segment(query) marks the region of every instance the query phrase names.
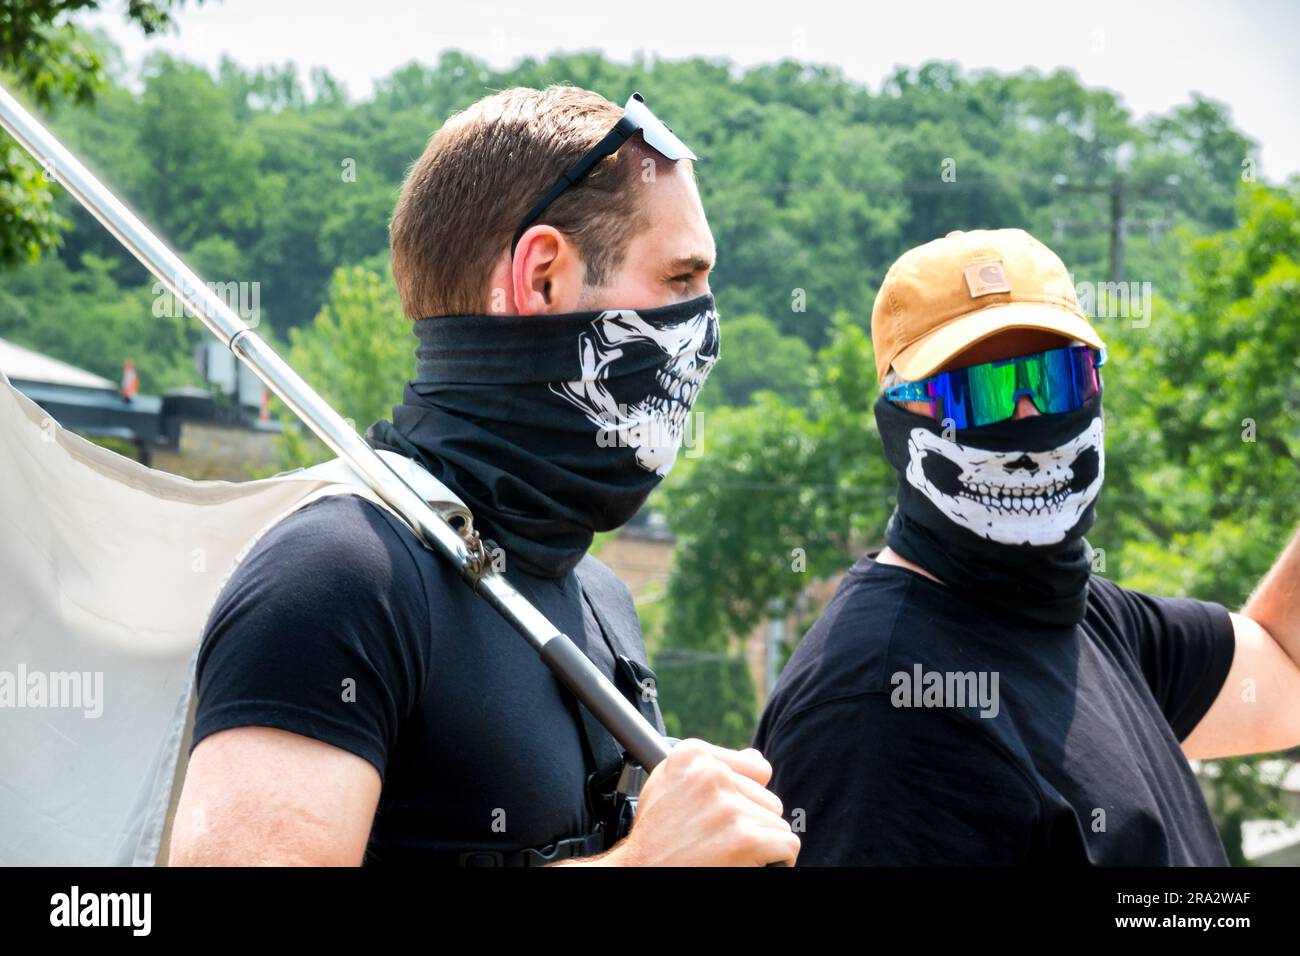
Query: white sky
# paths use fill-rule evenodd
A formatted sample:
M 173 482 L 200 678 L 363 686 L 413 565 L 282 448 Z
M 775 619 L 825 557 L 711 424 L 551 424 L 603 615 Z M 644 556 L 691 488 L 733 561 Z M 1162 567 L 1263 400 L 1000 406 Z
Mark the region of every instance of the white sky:
M 1295 99 L 1300 92 L 1300 3 L 1295 0 L 1092 0 L 1072 6 L 1008 0 L 919 0 L 864 3 L 860 0 L 726 3 L 697 1 L 688 5 L 619 2 L 558 4 L 507 0 L 458 4 L 386 0 L 210 0 L 199 7 L 189 2 L 178 14 L 179 32 L 147 41 L 123 24 L 124 0 L 107 0 L 106 9 L 79 21 L 107 28 L 132 64 L 151 49 L 162 49 L 212 67 L 224 52 L 247 67 L 296 61 L 305 80 L 311 66 L 323 66 L 345 83 L 353 97 L 369 96 L 373 81 L 412 59 L 433 63 L 441 49 L 459 48 L 502 68 L 527 55 L 594 49 L 625 63 L 638 49 L 662 58 L 723 57 L 746 67 L 787 57 L 836 65 L 875 91 L 896 64 L 916 65 L 928 59 L 956 60 L 965 68 L 1073 68 L 1087 85 L 1115 89 L 1138 118 L 1186 101 L 1193 89 L 1230 105 L 1236 126 L 1260 142 L 1260 170 L 1271 180 L 1300 170 L 1300 130 Z

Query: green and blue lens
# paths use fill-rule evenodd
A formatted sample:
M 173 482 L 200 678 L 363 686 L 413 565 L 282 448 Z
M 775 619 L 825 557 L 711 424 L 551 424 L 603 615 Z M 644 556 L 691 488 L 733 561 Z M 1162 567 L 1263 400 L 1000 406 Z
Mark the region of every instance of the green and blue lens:
M 949 371 L 918 381 L 895 386 L 884 393 L 890 401 L 915 401 L 932 403 L 933 416 L 941 421 L 951 419 L 957 429 L 977 427 L 1011 418 L 1021 395 L 1027 395 L 1041 414 L 1071 411 L 1098 394 L 1102 387 L 1099 370 L 1106 360 L 1106 350 L 1082 345 L 1050 350 L 1030 355 L 980 364 Z

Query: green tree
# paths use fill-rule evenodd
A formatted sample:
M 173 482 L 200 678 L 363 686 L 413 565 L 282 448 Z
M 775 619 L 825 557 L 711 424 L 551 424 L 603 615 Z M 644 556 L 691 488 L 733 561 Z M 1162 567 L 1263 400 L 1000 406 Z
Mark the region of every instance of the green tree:
M 812 352 L 801 338 L 781 334 L 775 324 L 761 315 L 751 314 L 734 318 L 723 316 L 725 361 L 719 361 L 711 373 L 701 400 L 701 409 L 721 405 L 740 407 L 749 404 L 754 394 L 764 389 L 776 392 L 789 404 L 799 408 L 806 404 L 811 380 Z
M 224 239 L 240 250 L 239 274 L 203 277 L 259 282 L 263 309 L 283 329 L 308 324 L 325 302 L 334 268 L 385 254 L 387 221 L 405 171 L 446 117 L 496 88 L 564 82 L 587 84 L 620 103 L 632 88 L 645 92 L 704 159 L 695 167 L 720 252 L 714 283 L 724 318 L 758 316 L 813 350 L 827 342 L 833 316 L 844 312 L 865 328 L 882 271 L 903 249 L 956 228 L 1022 224 L 1052 243 L 1083 279 L 1105 279 L 1109 212 L 1105 196 L 1059 192 L 1053 180 L 1096 185 L 1127 176 L 1133 219 L 1169 222 L 1169 228 L 1132 231 L 1127 242 L 1127 274 L 1152 283 L 1167 300 L 1178 299 L 1181 263 L 1171 228 L 1216 229 L 1230 203 L 1242 152 L 1252 149 L 1221 106 L 1202 99 L 1137 124 L 1112 93 L 1088 89 L 1072 74 L 968 72 L 944 62 L 900 69 L 878 94 L 833 69 L 786 61 L 743 71 L 709 60 L 612 63 L 593 53 L 554 56 L 498 71 L 464 52 L 446 52 L 432 65 L 409 64 L 379 83 L 373 98 L 350 104 L 335 80 L 318 70 L 305 85 L 292 64 L 249 71 L 226 59 L 213 74 L 163 55 L 149 59 L 138 94 L 107 40 L 89 35 L 81 41 L 102 60 L 104 77 L 93 103 L 76 109 L 67 97 L 52 99 L 46 116 L 59 135 L 176 247 L 196 247 L 200 239 Z M 29 237 L 11 247 L 25 256 L 39 251 L 39 217 L 63 231 L 63 260 L 74 273 L 87 253 L 115 263 L 111 274 L 123 288 L 143 282 L 138 265 L 71 198 L 52 191 L 52 204 L 19 201 L 28 189 L 48 189 L 39 172 L 19 162 L 4 172 L 17 207 L 15 228 Z M 729 380 L 761 381 L 786 394 L 788 367 L 755 349 L 731 350 L 715 394 L 736 393 Z M 1187 188 L 1166 189 L 1170 176 Z
M 46 109 L 63 100 L 85 105 L 91 101 L 104 81 L 104 62 L 98 49 L 68 19 L 75 13 L 99 8 L 100 0 L 26 0 L 22 4 L 8 3 L 0 5 L 0 74 L 31 96 L 37 106 Z M 54 247 L 68 222 L 53 211 L 54 199 L 49 180 L 24 150 L 8 143 L 0 156 L 0 263 L 11 266 L 22 261 L 33 261 L 46 249 Z M 149 36 L 170 24 L 171 0 L 128 0 L 125 17 Z
M 166 57 L 155 57 L 150 61 L 136 129 L 137 148 L 151 158 L 138 185 L 143 214 L 157 230 L 182 248 L 201 238 L 218 234 L 244 245 L 254 239 L 259 218 L 258 168 L 261 157 L 258 142 L 240 134 L 229 100 L 204 70 Z
M 120 380 L 124 358 L 133 358 L 143 391 L 155 392 L 196 382 L 192 353 L 193 345 L 206 334 L 197 318 L 187 318 L 169 306 L 170 300 L 157 295 L 152 285 L 121 288 L 113 277 L 113 262 L 86 253 L 76 270 L 69 269 L 58 258 L 49 258 L 10 275 L 0 285 L 0 337 L 78 365 L 115 382 Z
M 1159 309 L 1149 327 L 1129 329 L 1118 343 L 1120 384 L 1107 380 L 1108 403 L 1116 406 L 1107 444 L 1119 440 L 1127 466 L 1112 486 L 1109 467 L 1103 503 L 1113 491 L 1116 503 L 1101 534 L 1121 542 L 1115 572 L 1134 587 L 1190 594 L 1238 607 L 1273 561 L 1300 519 L 1300 501 L 1278 490 L 1292 485 L 1300 455 L 1300 216 L 1300 188 L 1242 190 L 1239 228 L 1187 242 L 1187 295 Z
M 668 735 L 679 738 L 696 737 L 733 749 L 742 749 L 750 745 L 754 728 L 755 690 L 745 656 L 665 647 L 653 656 L 653 664 L 659 689 L 659 701 Z

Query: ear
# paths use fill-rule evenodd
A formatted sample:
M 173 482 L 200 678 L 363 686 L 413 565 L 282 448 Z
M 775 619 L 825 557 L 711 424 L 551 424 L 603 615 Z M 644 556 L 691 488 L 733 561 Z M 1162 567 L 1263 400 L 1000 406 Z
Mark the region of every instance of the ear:
M 518 315 L 544 314 L 576 311 L 585 282 L 585 266 L 575 245 L 552 226 L 535 224 L 524 233 L 515 250 L 510 277 L 515 309 Z

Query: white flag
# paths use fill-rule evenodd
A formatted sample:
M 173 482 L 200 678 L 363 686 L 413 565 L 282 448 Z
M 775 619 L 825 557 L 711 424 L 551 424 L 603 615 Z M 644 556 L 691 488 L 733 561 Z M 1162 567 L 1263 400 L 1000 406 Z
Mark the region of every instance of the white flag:
M 273 523 L 322 494 L 359 493 L 376 500 L 341 461 L 250 483 L 194 481 L 151 469 L 65 431 L 0 373 L 0 865 L 154 865 L 188 759 L 194 663 L 207 613 L 237 561 Z M 444 512 L 464 507 L 427 473 L 399 455 L 384 458 L 430 502 L 442 499 Z

